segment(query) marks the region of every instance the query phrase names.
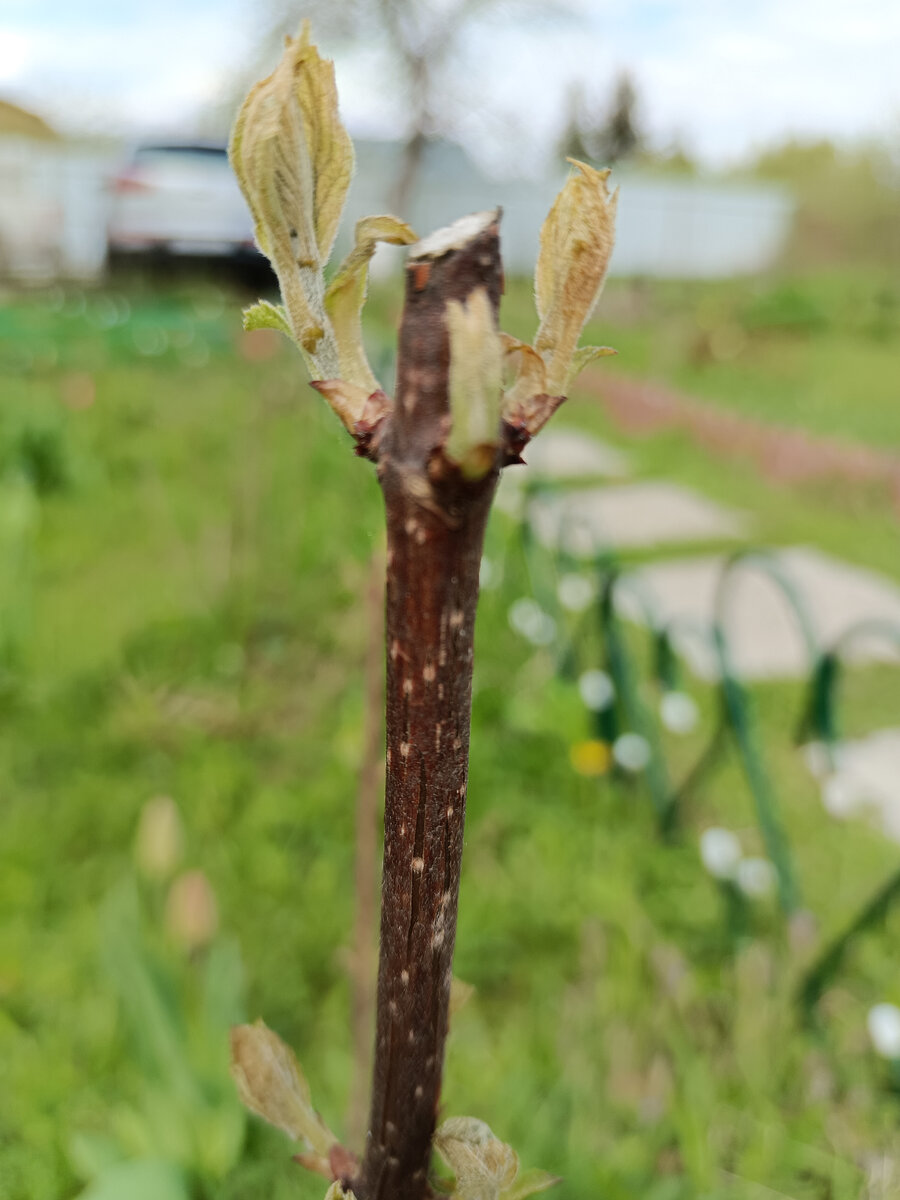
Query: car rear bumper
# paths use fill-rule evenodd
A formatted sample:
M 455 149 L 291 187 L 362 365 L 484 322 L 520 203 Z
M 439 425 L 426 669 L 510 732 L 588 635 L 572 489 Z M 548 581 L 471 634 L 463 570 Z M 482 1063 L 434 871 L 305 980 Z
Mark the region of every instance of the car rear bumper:
M 238 256 L 257 257 L 259 252 L 252 240 L 185 238 L 162 237 L 153 235 L 129 234 L 111 231 L 108 238 L 109 253 L 122 255 L 156 254 L 191 257 L 233 257 Z

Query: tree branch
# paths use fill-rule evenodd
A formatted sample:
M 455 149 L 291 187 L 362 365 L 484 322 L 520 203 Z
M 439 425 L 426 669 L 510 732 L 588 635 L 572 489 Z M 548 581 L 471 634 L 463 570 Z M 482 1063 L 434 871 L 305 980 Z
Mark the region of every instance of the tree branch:
M 483 536 L 503 454 L 499 446 L 493 466 L 481 479 L 467 481 L 442 452 L 449 429 L 448 377 L 450 354 L 445 315 L 448 300 L 466 301 L 475 289 L 485 288 L 496 314 L 502 286 L 497 213 L 465 226 L 456 243 L 451 228 L 414 247 L 406 271 L 406 299 L 400 333 L 396 403 L 378 445 L 378 473 L 384 496 L 388 534 L 387 617 L 387 759 L 381 929 L 374 1078 L 368 1140 L 360 1175 L 350 1183 L 358 1200 L 421 1200 L 430 1195 L 427 1174 L 439 1103 L 455 938 L 467 784 L 474 627 Z

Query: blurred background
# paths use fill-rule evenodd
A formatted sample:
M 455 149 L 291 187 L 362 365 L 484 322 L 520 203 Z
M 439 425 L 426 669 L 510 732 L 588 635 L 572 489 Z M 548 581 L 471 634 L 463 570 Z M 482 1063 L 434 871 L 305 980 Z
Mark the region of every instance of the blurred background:
M 583 340 L 619 351 L 585 372 L 562 413 L 502 485 L 483 560 L 468 823 L 456 970 L 475 992 L 454 1019 L 446 1072 L 445 1112 L 480 1116 L 531 1165 L 560 1174 L 565 1198 L 886 1200 L 900 1191 L 900 491 L 900 10 L 887 0 L 763 0 L 754 6 L 703 0 L 331 0 L 308 4 L 3 0 L 0 13 L 0 1190 L 2 1200 L 225 1200 L 322 1196 L 324 1185 L 296 1168 L 284 1140 L 241 1113 L 226 1071 L 228 1025 L 259 1014 L 297 1049 L 327 1123 L 359 1145 L 364 1117 L 375 909 L 372 883 L 353 884 L 355 850 L 378 820 L 381 510 L 375 478 L 306 381 L 299 355 L 275 332 L 242 333 L 240 308 L 276 292 L 224 154 L 234 110 L 304 15 L 335 73 L 358 163 L 337 252 L 362 214 L 393 210 L 423 234 L 465 213 L 502 204 L 507 283 L 500 323 L 526 340 L 536 328 L 530 284 L 541 223 L 573 157 L 611 168 L 621 196 L 612 275 Z M 378 253 L 364 326 L 377 376 L 391 384 L 402 255 Z

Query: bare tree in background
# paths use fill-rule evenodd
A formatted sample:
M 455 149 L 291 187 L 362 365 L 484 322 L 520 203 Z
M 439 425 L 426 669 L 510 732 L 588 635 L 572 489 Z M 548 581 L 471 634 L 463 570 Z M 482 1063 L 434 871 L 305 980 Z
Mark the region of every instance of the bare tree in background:
M 466 41 L 479 27 L 491 25 L 497 30 L 525 17 L 563 19 L 572 14 L 565 0 L 304 0 L 299 4 L 286 0 L 277 0 L 275 20 L 262 48 L 261 57 L 274 58 L 286 33 L 293 33 L 300 18 L 309 18 L 319 38 L 337 49 L 341 44 L 382 48 L 386 58 L 385 85 L 406 95 L 408 115 L 401 165 L 390 201 L 391 210 L 407 217 L 428 141 L 439 136 L 453 139 L 461 115 L 478 107 L 478 96 L 467 86 L 459 87 L 454 80 L 465 75 Z

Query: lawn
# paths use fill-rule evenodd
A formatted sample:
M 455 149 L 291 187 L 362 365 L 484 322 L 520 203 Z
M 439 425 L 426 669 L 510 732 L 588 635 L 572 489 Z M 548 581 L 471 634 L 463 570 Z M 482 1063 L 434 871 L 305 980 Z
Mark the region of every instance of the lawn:
M 147 1200 L 314 1200 L 325 1187 L 293 1166 L 285 1140 L 240 1116 L 224 1070 L 229 1021 L 259 1014 L 296 1048 L 325 1119 L 341 1132 L 351 1069 L 347 951 L 352 922 L 353 812 L 362 733 L 368 563 L 381 542 L 380 498 L 369 465 L 353 458 L 345 433 L 304 381 L 298 358 L 274 335 L 240 333 L 238 293 L 186 283 L 40 295 L 0 307 L 2 506 L 3 727 L 0 752 L 0 1189 L 3 1200 L 60 1200 L 80 1194 L 87 1176 L 123 1157 L 151 1163 Z M 508 608 L 531 587 L 509 518 L 494 515 L 486 555 L 504 571 L 480 607 L 469 808 L 456 972 L 477 990 L 453 1021 L 444 1097 L 446 1113 L 481 1116 L 531 1164 L 561 1174 L 564 1200 L 763 1200 L 774 1193 L 809 1200 L 889 1196 L 899 1183 L 898 1081 L 868 1046 L 865 1015 L 874 1002 L 900 999 L 895 960 L 900 911 L 860 941 L 822 1003 L 818 1024 L 801 1027 L 791 991 L 819 944 L 838 931 L 898 860 L 897 850 L 863 825 L 831 822 L 789 736 L 803 697 L 798 685 L 757 689 L 759 730 L 817 935 L 788 936 L 771 898 L 752 903 L 739 930 L 725 894 L 699 864 L 698 832 L 714 823 L 736 830 L 748 852 L 761 847 L 749 794 L 732 753 L 691 797 L 680 834 L 669 844 L 658 838 L 644 786 L 578 775 L 569 756 L 589 727 L 575 687 L 556 676 L 553 648 L 533 649 L 509 627 Z M 884 343 L 868 330 L 747 333 L 750 350 L 710 367 L 689 366 L 685 350 L 692 318 L 675 288 L 652 289 L 638 316 L 621 318 L 621 284 L 596 334 L 623 351 L 616 369 L 646 371 L 764 418 L 785 416 L 771 390 L 782 386 L 796 422 L 883 444 L 889 432 Z M 639 474 L 677 477 L 752 513 L 763 540 L 808 543 L 899 576 L 896 521 L 879 497 L 820 488 L 790 492 L 761 482 L 750 468 L 714 462 L 679 432 L 630 445 Z M 157 795 L 172 796 L 183 814 L 185 867 L 202 869 L 217 896 L 220 934 L 188 954 L 166 930 L 166 883 L 139 878 L 132 849 L 142 806 Z M 848 733 L 897 722 L 895 671 L 854 671 L 844 698 Z M 846 411 L 818 352 L 845 357 L 874 381 L 863 402 Z M 677 770 L 685 770 L 711 727 L 714 697 L 692 681 L 704 727 L 668 747 Z M 564 420 L 616 439 L 594 401 L 576 396 Z M 387 362 L 394 294 L 376 297 L 374 358 Z M 695 305 L 750 305 L 740 287 L 688 288 Z M 527 333 L 526 285 L 513 284 L 507 303 L 511 329 Z M 778 365 L 790 344 L 796 389 Z M 191 1167 L 191 1192 L 185 1190 L 171 1162 Z M 102 1199 L 144 1200 L 123 1185 Z

